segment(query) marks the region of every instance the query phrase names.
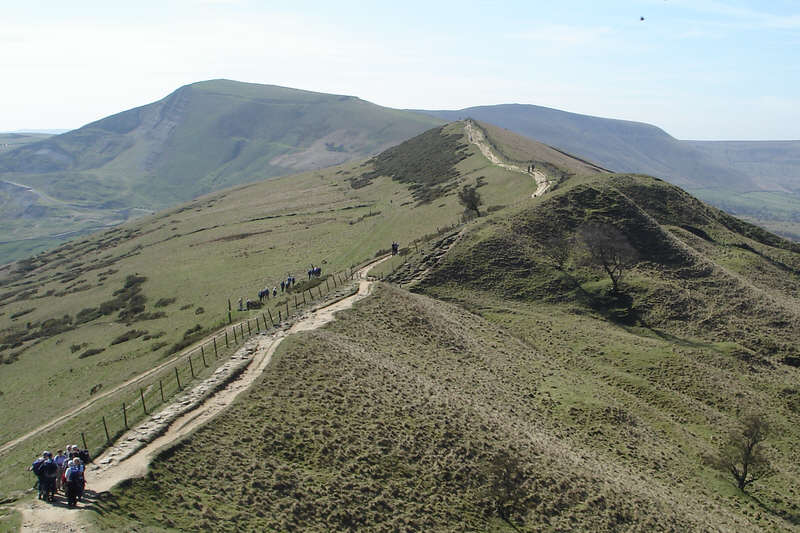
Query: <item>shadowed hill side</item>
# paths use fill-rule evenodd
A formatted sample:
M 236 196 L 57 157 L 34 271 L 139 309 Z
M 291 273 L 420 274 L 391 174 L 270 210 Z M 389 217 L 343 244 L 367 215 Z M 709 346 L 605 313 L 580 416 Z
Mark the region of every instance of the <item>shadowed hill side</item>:
M 381 107 L 351 96 L 325 94 L 280 87 L 214 79 L 185 86 L 159 101 L 102 119 L 73 131 L 23 146 L 15 150 L 0 152 L 0 180 L 23 184 L 35 194 L 37 210 L 30 210 L 21 217 L 15 217 L 10 210 L 0 209 L 0 224 L 7 243 L 0 245 L 0 262 L 6 262 L 1 252 L 22 241 L 43 238 L 71 232 L 87 232 L 175 204 L 225 187 L 337 164 L 373 155 L 443 121 L 423 115 Z
M 466 284 L 476 289 L 487 288 L 507 298 L 573 302 L 627 323 L 665 329 L 673 335 L 699 337 L 712 342 L 735 342 L 765 364 L 781 364 L 797 357 L 797 333 L 800 329 L 800 296 L 796 284 L 800 274 L 800 247 L 706 205 L 665 182 L 642 176 L 617 175 L 604 179 L 569 180 L 546 200 L 490 227 L 492 231 L 461 240 L 462 245 L 450 251 L 443 265 L 431 272 L 424 284 Z M 637 252 L 640 260 L 625 279 L 624 298 L 608 297 L 607 277 L 575 256 L 567 272 L 554 268 L 550 254 L 555 247 L 573 242 L 579 229 L 588 222 L 608 223 L 619 229 Z

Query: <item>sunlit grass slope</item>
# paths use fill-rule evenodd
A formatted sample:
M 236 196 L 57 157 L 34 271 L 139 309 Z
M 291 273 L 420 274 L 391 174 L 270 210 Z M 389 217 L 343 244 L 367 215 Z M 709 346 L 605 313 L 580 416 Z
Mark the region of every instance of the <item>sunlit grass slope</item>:
M 707 206 L 672 185 L 645 176 L 605 175 L 566 178 L 553 193 L 524 201 L 469 225 L 413 294 L 386 284 L 323 330 L 292 338 L 259 385 L 223 418 L 202 429 L 157 459 L 149 476 L 129 483 L 98 505 L 97 526 L 106 529 L 137 528 L 224 531 L 398 531 L 796 531 L 800 522 L 800 476 L 795 453 L 800 434 L 800 390 L 798 386 L 798 246 Z M 571 258 L 561 271 L 546 255 L 555 238 L 568 239 L 586 221 L 604 221 L 619 228 L 641 256 L 615 295 L 601 270 Z M 710 468 L 706 459 L 745 412 L 761 412 L 774 429 L 767 443 L 775 474 L 740 492 L 727 475 Z M 495 460 L 510 456 L 520 481 L 512 484 L 517 505 L 506 523 L 498 517 Z M 400 258 L 411 263 L 437 253 L 430 242 Z M 213 460 L 199 460 L 213 447 Z
M 229 80 L 212 80 L 184 86 L 157 102 L 118 113 L 62 135 L 55 136 L 11 150 L 0 151 L 0 178 L 32 187 L 37 195 L 35 209 L 19 214 L 13 205 L 0 204 L 0 230 L 12 241 L 52 238 L 71 231 L 87 232 L 141 215 L 143 210 L 153 212 L 223 188 L 337 164 L 370 156 L 443 122 L 429 116 L 382 107 L 351 96 L 325 94 L 267 85 L 242 83 Z M 19 246 L 0 245 L 0 263 L 19 257 Z
M 412 240 L 457 223 L 464 208 L 455 199 L 458 184 L 482 184 L 479 188 L 487 206 L 497 209 L 529 199 L 536 186 L 531 176 L 503 170 L 491 164 L 464 140 L 462 125 L 456 123 L 406 142 L 391 153 L 435 158 L 439 151 L 425 152 L 439 144 L 459 153 L 444 170 L 446 179 L 420 173 L 410 184 L 390 178 L 396 171 L 373 160 L 249 185 L 209 195 L 178 208 L 80 240 L 3 268 L 0 304 L 0 370 L 0 441 L 7 441 L 91 397 L 91 389 L 104 390 L 162 361 L 198 325 L 203 332 L 227 322 L 228 299 L 233 303 L 235 320 L 243 315 L 235 311 L 238 297 L 257 299 L 257 290 L 278 285 L 290 273 L 302 280 L 310 264 L 323 266 L 323 273 L 337 271 L 372 257 L 396 240 L 404 247 Z M 117 344 L 111 342 L 134 330 L 144 333 Z M 78 428 L 64 427 L 65 437 L 74 440 Z M 421 202 L 414 194 L 427 189 L 436 189 Z M 17 457 L 17 465 L 25 464 L 27 457 Z M 56 443 L 42 442 L 46 448 Z
M 513 522 L 524 531 L 679 531 L 751 529 L 752 525 L 712 497 L 712 489 L 680 486 L 672 477 L 678 472 L 685 480 L 687 464 L 674 444 L 663 446 L 664 421 L 619 406 L 619 398 L 631 397 L 624 384 L 592 375 L 569 359 L 554 359 L 552 349 L 519 338 L 514 329 L 498 325 L 458 307 L 382 285 L 375 294 L 324 330 L 303 335 L 287 344 L 257 387 L 221 418 L 160 457 L 148 475 L 129 484 L 98 505 L 98 525 L 121 531 L 132 527 L 202 531 L 514 531 L 496 517 L 494 496 L 488 489 L 492 460 L 503 451 L 517 459 L 524 475 L 522 512 L 513 513 Z M 653 341 L 649 347 L 665 348 L 663 341 Z

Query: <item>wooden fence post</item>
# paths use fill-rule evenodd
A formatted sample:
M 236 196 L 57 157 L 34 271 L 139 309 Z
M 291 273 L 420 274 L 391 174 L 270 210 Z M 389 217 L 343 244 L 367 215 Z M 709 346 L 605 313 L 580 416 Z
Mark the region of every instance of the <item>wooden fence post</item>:
M 267 311 L 270 317 L 270 322 L 273 327 L 275 326 L 274 320 L 269 309 L 267 309 Z
M 165 399 L 163 389 L 163 384 L 161 379 L 159 379 L 159 385 L 161 398 L 163 404 L 165 401 Z
M 307 304 L 305 297 L 305 291 L 304 291 L 300 294 L 302 294 L 303 300 L 304 305 L 308 305 Z
M 85 436 L 83 432 L 81 432 L 82 443 L 83 443 L 84 448 L 82 449 L 87 450 L 88 450 L 88 446 L 86 442 Z
M 238 344 L 237 334 L 236 333 L 235 326 L 231 329 L 233 329 L 234 339 L 234 343 L 237 344 Z
M 286 311 L 287 321 L 289 318 L 289 309 L 288 300 L 287 298 L 286 305 Z
M 335 289 L 337 286 L 336 277 L 335 272 L 332 277 L 333 279 Z
M 126 431 L 128 428 L 127 415 L 126 410 L 126 406 L 124 402 L 122 404 L 123 416 L 124 420 L 124 424 Z
M 327 276 L 325 280 L 326 284 L 326 287 L 327 291 L 330 291 L 329 282 L 328 284 L 328 279 Z
M 216 341 L 216 337 L 215 337 L 211 340 L 213 340 L 214 351 L 215 359 L 215 361 L 218 357 Z
M 146 416 L 148 413 L 146 407 L 143 391 L 142 387 L 141 389 L 140 387 L 140 396 L 142 403 L 143 407 L 143 411 Z
M 249 323 L 249 319 L 247 319 L 248 331 L 248 336 L 250 336 L 252 335 L 251 330 L 250 324 Z
M 282 322 L 281 310 L 279 309 L 278 308 L 279 318 L 279 323 Z
M 208 367 L 204 354 L 204 348 L 202 344 L 201 345 L 201 356 L 204 367 Z
M 182 390 L 181 384 L 180 382 L 178 369 L 176 366 L 174 369 L 177 383 L 178 389 L 178 390 Z
M 322 298 L 322 295 L 321 288 L 322 287 L 318 286 L 319 297 Z
M 225 343 L 227 349 L 229 346 L 228 336 L 227 329 L 225 331 Z
M 191 356 L 190 354 L 188 358 L 190 369 L 190 371 L 193 379 L 195 377 Z
M 265 325 L 265 331 L 269 329 L 269 327 L 267 325 L 266 316 L 262 313 L 261 315 L 264 323 Z
M 231 314 L 231 305 L 230 298 L 228 298 L 228 317 L 229 323 L 230 325 L 232 321 Z
M 241 337 L 242 341 L 246 340 L 245 339 L 244 330 L 244 324 L 240 323 Z M 248 329 L 249 327 L 249 322 L 248 324 Z
M 110 443 L 110 437 L 107 426 L 106 421 L 104 416 L 102 416 L 102 420 L 105 432 L 106 438 L 107 438 L 106 442 L 109 443 Z
M 297 299 L 296 294 L 297 293 L 293 294 L 295 306 L 295 309 L 299 308 L 298 307 Z

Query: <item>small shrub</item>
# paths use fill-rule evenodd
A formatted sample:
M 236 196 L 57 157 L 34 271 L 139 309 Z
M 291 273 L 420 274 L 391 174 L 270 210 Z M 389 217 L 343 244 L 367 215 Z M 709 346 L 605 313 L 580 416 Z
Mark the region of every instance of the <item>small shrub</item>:
M 203 314 L 205 311 L 203 307 L 199 307 L 195 310 L 195 314 L 198 315 Z
M 15 319 L 35 311 L 35 308 L 28 308 L 30 309 L 23 310 L 16 313 L 10 315 L 10 319 Z
M 153 305 L 156 307 L 165 307 L 175 302 L 177 298 L 161 298 Z
M 156 343 L 155 343 L 151 346 L 150 350 L 154 352 L 158 350 L 163 347 L 167 346 L 169 344 L 166 342 L 161 341 Z
M 90 307 L 92 308 L 85 308 L 78 312 L 75 320 L 76 324 L 81 324 L 93 321 L 103 315 L 98 308 Z
M 74 344 L 70 346 L 70 350 L 72 354 L 88 346 L 88 344 L 87 343 L 83 343 L 81 344 Z
M 189 328 L 184 334 L 184 339 L 186 339 L 192 336 L 197 333 L 202 331 L 203 327 L 199 324 L 195 324 L 197 325 L 192 328 Z
M 147 331 L 139 330 L 130 330 L 117 337 L 111 341 L 110 345 L 114 345 L 126 342 L 132 339 L 137 338 L 148 333 Z
M 80 359 L 92 356 L 101 353 L 106 350 L 104 349 L 106 348 L 92 348 L 94 349 L 89 349 L 80 354 L 78 357 Z

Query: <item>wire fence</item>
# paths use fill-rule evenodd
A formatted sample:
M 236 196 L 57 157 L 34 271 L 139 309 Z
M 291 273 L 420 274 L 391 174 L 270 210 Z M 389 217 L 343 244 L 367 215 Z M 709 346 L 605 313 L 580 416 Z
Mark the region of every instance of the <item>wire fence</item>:
M 128 430 L 169 403 L 178 394 L 209 376 L 254 335 L 276 329 L 299 313 L 322 301 L 333 292 L 343 289 L 355 277 L 356 269 L 352 267 L 346 270 L 304 280 L 277 297 L 271 296 L 256 308 L 242 310 L 248 315 L 243 319 L 234 322 L 229 307 L 229 324 L 159 367 L 156 372 L 152 372 L 115 393 L 113 399 L 92 414 L 92 418 L 83 417 L 79 426 L 66 433 L 80 438 L 80 442 L 93 458 L 98 456 Z

